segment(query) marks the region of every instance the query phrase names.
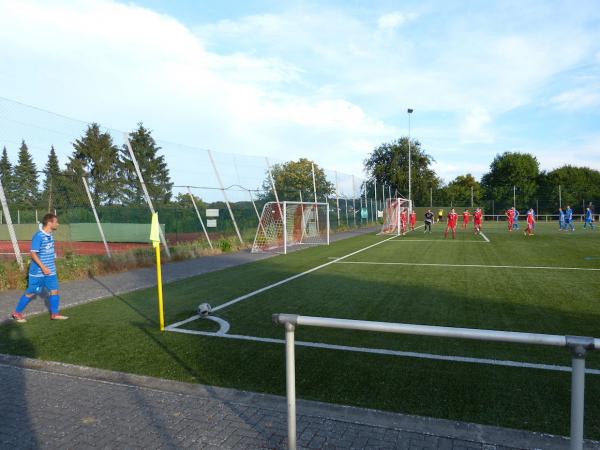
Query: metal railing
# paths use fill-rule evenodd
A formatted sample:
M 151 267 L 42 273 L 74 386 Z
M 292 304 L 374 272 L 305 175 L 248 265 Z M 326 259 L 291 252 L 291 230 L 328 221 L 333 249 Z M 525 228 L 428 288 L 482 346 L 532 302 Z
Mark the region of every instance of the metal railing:
M 552 335 L 532 333 L 500 331 L 395 323 L 352 320 L 304 316 L 290 314 L 273 314 L 272 319 L 274 324 L 281 324 L 285 327 L 287 412 L 288 416 L 288 446 L 290 450 L 296 450 L 296 404 L 295 381 L 295 328 L 299 325 L 326 328 L 344 329 L 451 338 L 563 347 L 570 349 L 572 354 L 571 403 L 570 448 L 579 450 L 583 449 L 585 375 L 585 360 L 587 351 L 600 348 L 600 339 L 589 337 Z

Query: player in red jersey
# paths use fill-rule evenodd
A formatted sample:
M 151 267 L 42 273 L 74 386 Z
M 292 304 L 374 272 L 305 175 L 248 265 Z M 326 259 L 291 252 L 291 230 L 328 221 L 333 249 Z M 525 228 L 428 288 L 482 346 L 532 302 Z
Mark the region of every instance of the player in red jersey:
M 512 232 L 514 223 L 514 216 L 515 212 L 514 207 L 509 209 L 505 212 L 505 213 L 508 223 L 508 231 L 511 232 Z
M 470 220 L 470 215 L 471 217 L 470 211 L 467 209 L 466 208 L 462 215 L 463 217 L 463 221 L 462 228 L 464 231 L 467 227 Z
M 530 209 L 527 214 L 527 227 L 525 231 L 524 230 L 524 235 L 529 236 L 533 235 L 533 229 L 535 225 L 535 215 L 532 207 Z
M 402 208 L 401 211 L 400 215 L 401 227 L 401 234 L 405 234 L 406 230 L 407 222 L 407 213 L 406 208 Z
M 458 215 L 456 213 L 454 208 L 452 208 L 449 213 L 447 217 L 447 226 L 444 234 L 446 239 L 448 236 L 448 230 L 450 229 L 452 232 L 452 239 L 455 239 L 456 233 L 456 228 L 458 219 Z
M 481 208 L 477 208 L 474 214 L 474 230 L 475 234 L 477 234 L 481 233 L 482 223 L 482 212 Z
M 409 219 L 410 231 L 414 231 L 415 229 L 415 228 L 417 217 L 415 210 L 413 209 L 410 214 Z

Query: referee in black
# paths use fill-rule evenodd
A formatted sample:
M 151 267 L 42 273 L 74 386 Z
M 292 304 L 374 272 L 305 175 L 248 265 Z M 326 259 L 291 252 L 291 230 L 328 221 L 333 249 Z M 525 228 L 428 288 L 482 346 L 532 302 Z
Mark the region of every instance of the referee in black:
M 424 225 L 425 229 L 424 233 L 428 233 L 427 232 L 431 233 L 432 231 L 431 229 L 434 218 L 434 215 L 430 209 L 428 209 L 424 216 Z

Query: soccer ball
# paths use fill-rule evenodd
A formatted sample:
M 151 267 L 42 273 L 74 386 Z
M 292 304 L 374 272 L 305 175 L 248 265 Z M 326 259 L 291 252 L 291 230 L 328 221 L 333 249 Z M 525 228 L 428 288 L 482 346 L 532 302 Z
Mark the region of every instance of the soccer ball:
M 211 305 L 207 303 L 203 303 L 198 306 L 197 310 L 197 314 L 202 317 L 210 315 L 212 311 Z

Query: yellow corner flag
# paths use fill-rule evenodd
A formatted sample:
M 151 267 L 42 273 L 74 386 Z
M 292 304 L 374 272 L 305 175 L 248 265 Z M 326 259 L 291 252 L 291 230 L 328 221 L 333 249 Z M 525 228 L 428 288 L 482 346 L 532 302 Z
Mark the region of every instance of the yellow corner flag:
M 162 279 L 160 253 L 160 226 L 157 213 L 153 213 L 152 217 L 150 235 L 150 239 L 156 252 L 156 264 L 157 278 L 158 296 L 159 318 L 160 330 L 164 332 L 164 311 L 163 304 Z

